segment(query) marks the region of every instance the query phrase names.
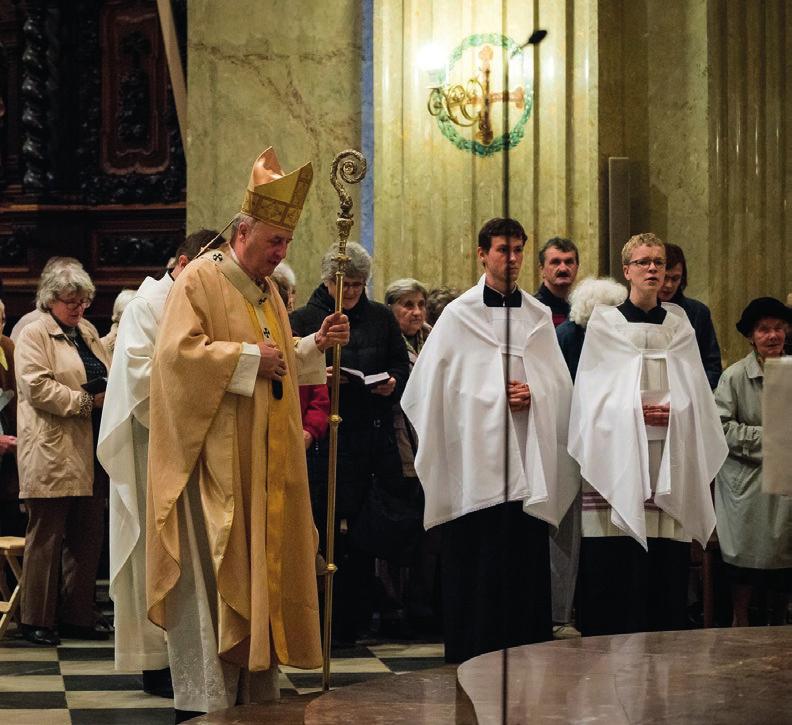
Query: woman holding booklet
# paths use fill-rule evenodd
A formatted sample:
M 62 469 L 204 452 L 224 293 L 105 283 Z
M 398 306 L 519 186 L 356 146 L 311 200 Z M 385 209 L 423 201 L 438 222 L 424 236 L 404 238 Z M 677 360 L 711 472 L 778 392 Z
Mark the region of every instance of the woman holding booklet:
M 369 626 L 374 594 L 374 554 L 383 555 L 369 539 L 372 491 L 398 490 L 402 481 L 401 464 L 393 427 L 393 406 L 400 398 L 408 376 L 408 354 L 399 326 L 387 306 L 368 300 L 365 290 L 371 267 L 371 257 L 361 245 L 350 242 L 346 248 L 347 258 L 343 294 L 343 308 L 350 321 L 351 335 L 349 344 L 342 349 L 341 366 L 349 370 L 342 375 L 339 410 L 342 421 L 339 427 L 336 514 L 336 561 L 340 569 L 335 576 L 333 636 L 336 643 L 354 642 Z M 292 313 L 290 318 L 294 335 L 305 336 L 314 333 L 328 313 L 335 310 L 337 248 L 333 247 L 324 255 L 321 265 L 321 281 L 306 305 Z M 320 550 L 324 547 L 326 511 L 326 479 L 311 481 L 311 491 L 314 516 L 320 535 Z M 318 443 L 309 452 L 320 471 L 327 470 L 328 449 L 326 440 Z M 383 382 L 364 378 L 386 372 Z M 328 366 L 332 358 L 328 350 Z

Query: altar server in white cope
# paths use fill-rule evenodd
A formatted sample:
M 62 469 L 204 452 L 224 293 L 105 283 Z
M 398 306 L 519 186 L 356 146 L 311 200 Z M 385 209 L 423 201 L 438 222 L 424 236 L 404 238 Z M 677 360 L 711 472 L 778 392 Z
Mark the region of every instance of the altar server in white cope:
M 516 286 L 527 234 L 516 220 L 498 218 L 488 221 L 479 233 L 477 254 L 485 272 L 478 284 L 448 305 L 427 340 L 415 366 L 402 399 L 402 408 L 417 431 L 418 445 L 415 467 L 425 492 L 425 527 L 442 526 L 441 558 L 446 662 L 459 662 L 484 652 L 551 639 L 550 573 L 547 524 L 557 526 L 579 489 L 579 477 L 565 449 L 572 382 L 556 340 L 550 310 Z
M 149 394 L 151 367 L 157 333 L 165 302 L 175 279 L 189 262 L 216 233 L 202 230 L 189 236 L 177 250 L 175 266 L 158 280 L 148 276 L 126 306 L 116 333 L 114 362 L 109 375 L 97 450 L 97 456 L 110 477 L 109 509 L 110 531 L 110 594 L 115 606 L 115 669 L 127 671 L 143 670 L 143 689 L 148 693 L 172 697 L 165 633 L 148 620 L 145 585 L 145 516 L 149 423 Z
M 690 543 L 693 538 L 705 546 L 716 524 L 709 484 L 729 453 L 692 328 L 684 309 L 672 303 L 658 303 L 658 291 L 663 283 L 666 260 L 664 243 L 652 233 L 633 236 L 622 250 L 623 272 L 630 285 L 629 299 L 617 307 L 597 305 L 589 321 L 575 381 L 569 432 L 569 451 L 580 464 L 583 486 L 583 536 L 580 571 L 578 624 L 583 635 L 683 629 L 687 626 L 686 604 Z

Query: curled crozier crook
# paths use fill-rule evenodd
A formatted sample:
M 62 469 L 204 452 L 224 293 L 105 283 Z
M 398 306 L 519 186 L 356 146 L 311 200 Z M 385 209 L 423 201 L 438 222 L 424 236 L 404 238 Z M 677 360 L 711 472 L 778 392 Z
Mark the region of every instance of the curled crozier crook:
M 341 180 L 347 184 L 357 184 L 366 176 L 367 164 L 365 157 L 359 152 L 352 149 L 348 149 L 339 153 L 332 162 L 330 180 L 340 199 L 340 208 L 339 219 L 351 219 L 352 198 L 342 184 Z M 344 242 L 347 237 L 343 237 Z

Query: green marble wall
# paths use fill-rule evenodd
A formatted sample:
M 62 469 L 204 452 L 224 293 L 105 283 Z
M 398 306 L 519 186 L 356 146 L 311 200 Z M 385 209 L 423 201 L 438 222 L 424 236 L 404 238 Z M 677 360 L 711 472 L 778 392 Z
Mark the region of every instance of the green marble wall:
M 188 107 L 187 167 L 188 231 L 203 227 L 222 228 L 240 207 L 253 161 L 265 147 L 273 144 L 286 171 L 310 160 L 314 163 L 314 183 L 288 256 L 298 276 L 298 303 L 305 300 L 318 279 L 319 261 L 326 248 L 335 240 L 338 199 L 328 180 L 331 161 L 338 151 L 360 145 L 360 9 L 358 0 L 335 0 L 331 2 L 271 0 L 265 3 L 252 0 L 190 0 L 188 7 Z

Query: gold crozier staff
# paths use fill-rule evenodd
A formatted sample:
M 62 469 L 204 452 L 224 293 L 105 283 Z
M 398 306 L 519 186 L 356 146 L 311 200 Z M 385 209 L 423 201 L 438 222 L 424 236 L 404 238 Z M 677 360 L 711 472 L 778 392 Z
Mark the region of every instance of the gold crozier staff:
M 326 568 L 324 594 L 323 651 L 323 688 L 326 692 L 330 687 L 330 668 L 333 592 L 333 575 L 337 569 L 334 563 L 334 548 L 338 427 L 341 421 L 339 412 L 340 374 L 341 345 L 334 345 L 331 386 L 331 411 L 329 421 L 329 452 L 328 483 Z M 362 154 L 354 150 L 346 150 L 335 156 L 331 169 L 331 183 L 340 197 L 340 211 L 336 222 L 338 229 L 338 249 L 337 260 L 335 312 L 342 313 L 344 271 L 347 263 L 346 246 L 353 221 L 351 197 L 341 184 L 338 177 L 348 184 L 358 184 L 366 174 L 367 163 Z

